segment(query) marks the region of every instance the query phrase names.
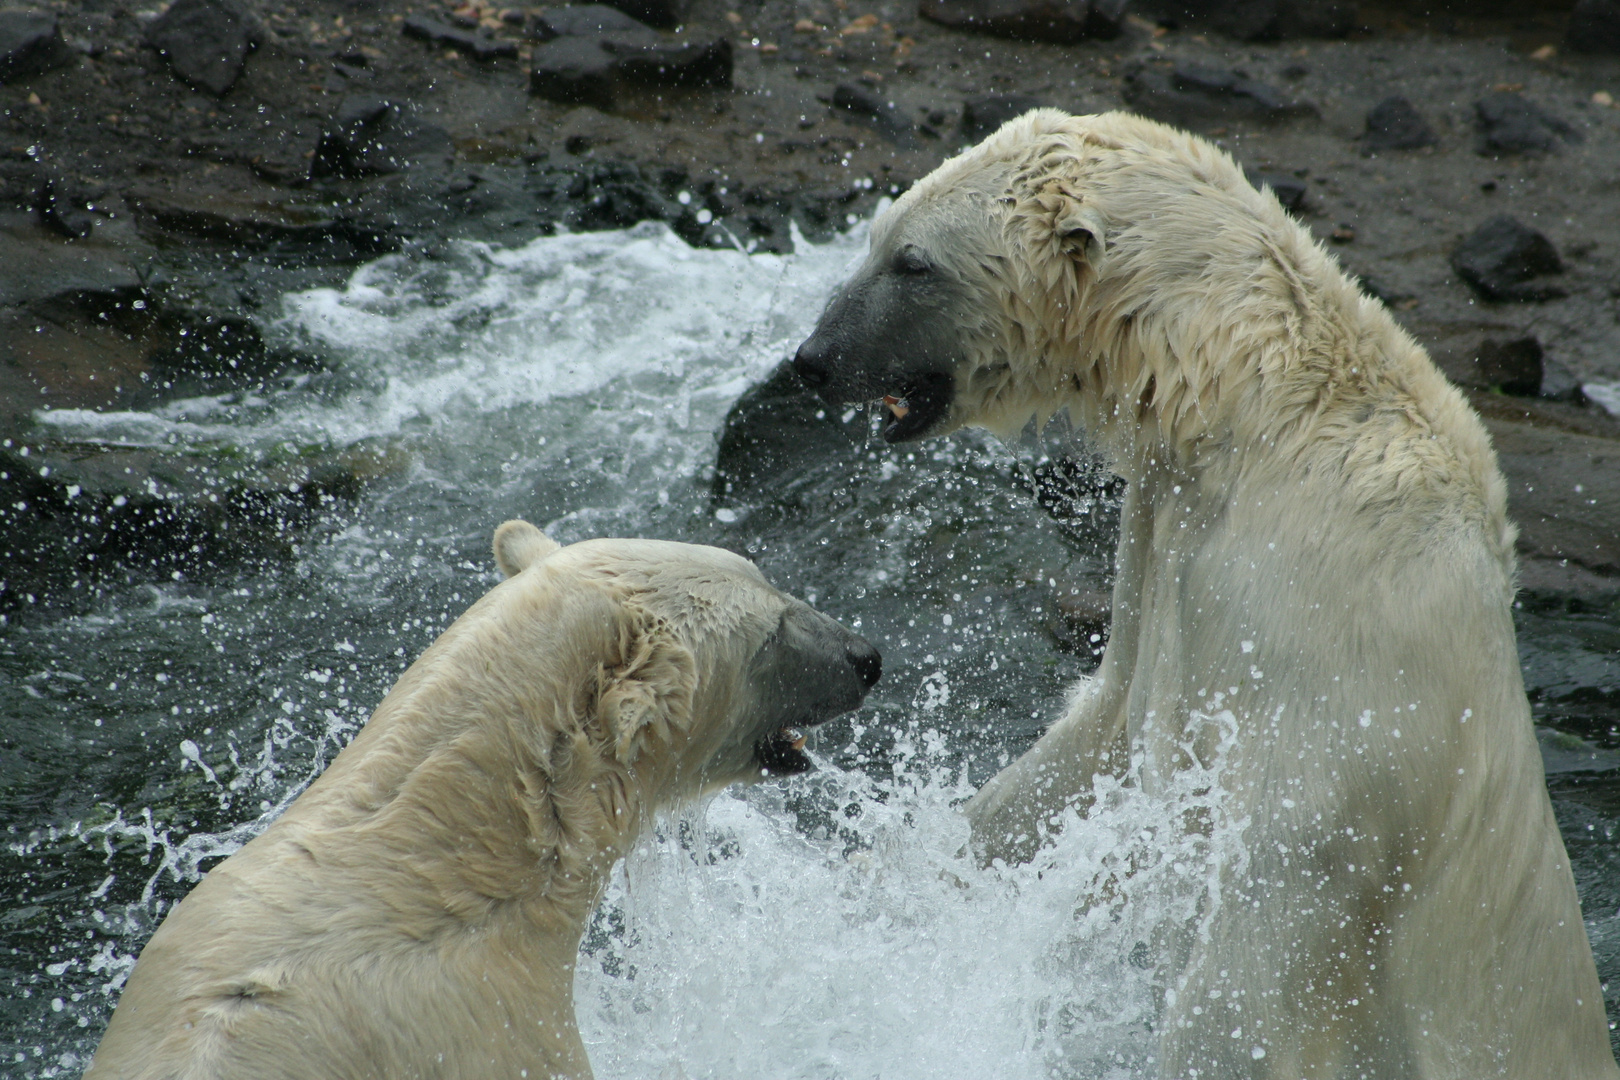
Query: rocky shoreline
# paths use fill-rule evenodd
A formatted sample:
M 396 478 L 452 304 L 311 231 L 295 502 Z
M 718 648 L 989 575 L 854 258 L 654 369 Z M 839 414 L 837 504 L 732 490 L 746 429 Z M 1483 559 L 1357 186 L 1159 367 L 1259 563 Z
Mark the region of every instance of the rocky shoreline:
M 1037 103 L 1081 111 L 1128 107 L 1216 138 L 1325 242 L 1469 393 L 1495 437 L 1520 531 L 1527 604 L 1611 612 L 1620 598 L 1620 422 L 1589 398 L 1620 382 L 1620 4 L 1418 4 L 1312 1 L 922 0 L 625 0 L 614 7 L 509 7 L 388 0 L 186 0 L 147 9 L 108 0 L 68 0 L 0 14 L 0 525 L 9 540 L 0 616 L 73 605 L 108 583 L 219 573 L 246 559 L 286 559 L 307 526 L 405 465 L 406 447 L 362 445 L 229 461 L 191 460 L 150 448 L 90 445 L 57 435 L 40 410 L 126 410 L 205 393 L 251 393 L 328 375 L 320 359 L 268 344 L 264 331 L 286 291 L 342 282 L 360 262 L 400 250 L 428 259 L 449 238 L 515 245 L 559 228 L 602 229 L 661 219 L 690 243 L 775 252 L 845 227 L 1010 115 Z M 781 383 L 769 422 L 745 400 L 721 453 L 754 455 L 796 407 L 794 432 L 829 423 Z

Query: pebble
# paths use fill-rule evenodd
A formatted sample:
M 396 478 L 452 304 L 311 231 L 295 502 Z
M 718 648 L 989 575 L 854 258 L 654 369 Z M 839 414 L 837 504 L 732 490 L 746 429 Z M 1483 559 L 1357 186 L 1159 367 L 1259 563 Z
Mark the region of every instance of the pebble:
M 1395 95 L 1386 98 L 1369 110 L 1365 122 L 1366 130 L 1362 137 L 1363 151 L 1378 152 L 1389 150 L 1410 150 L 1436 145 L 1439 140 L 1418 110 L 1404 97 Z
M 162 55 L 176 75 L 194 87 L 221 97 L 233 86 L 243 72 L 247 55 L 258 43 L 260 34 L 256 20 L 233 0 L 177 0 L 171 7 L 148 26 L 145 36 L 148 44 Z
M 1560 140 L 1567 142 L 1582 142 L 1584 137 L 1565 121 L 1547 112 L 1535 103 L 1512 91 L 1494 91 L 1474 102 L 1480 137 L 1479 152 L 1483 154 L 1508 153 L 1543 153 L 1556 150 Z
M 1509 215 L 1499 215 L 1488 220 L 1461 242 L 1451 256 L 1451 263 L 1456 272 L 1485 299 L 1495 301 L 1532 302 L 1559 298 L 1567 295 L 1565 290 L 1549 283 L 1538 283 L 1531 280 L 1543 275 L 1562 272 L 1563 266 L 1555 247 L 1544 235 L 1524 225 Z

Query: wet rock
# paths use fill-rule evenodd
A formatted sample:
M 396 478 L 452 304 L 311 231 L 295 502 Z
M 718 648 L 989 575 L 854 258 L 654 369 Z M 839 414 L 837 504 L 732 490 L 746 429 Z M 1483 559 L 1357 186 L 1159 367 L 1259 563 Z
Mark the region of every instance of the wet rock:
M 663 87 L 729 87 L 732 78 L 733 52 L 729 39 L 723 37 L 707 42 L 672 42 L 659 38 L 648 40 L 639 31 L 634 34 L 611 32 L 596 36 L 562 36 L 533 49 L 529 86 L 531 93 L 558 103 L 590 105 L 605 110 L 615 107 L 624 85 Z
M 721 505 L 780 499 L 800 474 L 828 461 L 849 458 L 865 437 L 867 413 L 856 412 L 847 420 L 836 414 L 798 378 L 790 363 L 784 362 L 764 381 L 744 393 L 729 410 L 722 428 L 712 489 L 714 502 Z
M 1559 298 L 1568 294 L 1561 287 L 1531 280 L 1546 274 L 1559 273 L 1564 269 L 1555 247 L 1545 236 L 1507 215 L 1499 215 L 1488 220 L 1461 242 L 1450 258 L 1455 271 L 1485 299 L 1496 301 L 1529 302 Z
M 1566 43 L 1569 48 L 1580 53 L 1620 54 L 1620 0 L 1577 0 L 1567 23 Z
M 137 266 L 151 251 L 130 236 L 130 229 L 103 231 L 111 234 L 69 244 L 40 230 L 34 214 L 17 212 L 0 215 L 0 307 L 25 305 L 69 293 L 100 294 L 140 288 L 142 282 Z
M 311 177 L 334 176 L 348 178 L 390 174 L 425 165 L 443 165 L 455 156 L 453 141 L 447 132 L 436 126 L 417 122 L 401 106 L 386 99 L 368 96 L 352 96 L 343 100 L 327 129 L 322 132 L 310 168 Z
M 1479 134 L 1478 151 L 1483 154 L 1522 153 L 1544 153 L 1556 150 L 1560 142 L 1580 142 L 1585 139 L 1575 128 L 1515 92 L 1495 91 L 1474 102 Z
M 648 24 L 639 21 L 617 8 L 602 4 L 578 4 L 544 9 L 529 16 L 525 25 L 526 34 L 538 41 L 545 42 L 561 37 L 596 37 L 611 35 L 626 40 L 639 40 L 651 43 L 661 40 Z
M 970 141 L 976 143 L 995 131 L 1005 123 L 1035 108 L 1041 107 L 1046 103 L 1031 95 L 1015 92 L 990 94 L 969 99 L 964 102 L 961 123 L 962 134 Z
M 855 84 L 843 83 L 835 87 L 830 103 L 834 110 L 843 112 L 869 122 L 882 134 L 903 148 L 915 145 L 915 124 L 891 102 L 887 102 L 875 93 Z
M 1508 340 L 1485 339 L 1479 346 L 1473 359 L 1475 377 L 1472 385 L 1518 396 L 1535 396 L 1541 392 L 1544 370 L 1543 366 L 1544 356 L 1543 347 L 1535 336 L 1526 336 Z
M 1269 188 L 1284 208 L 1291 213 L 1297 213 L 1303 209 L 1308 188 L 1304 180 L 1287 173 L 1251 171 L 1245 168 L 1246 175 L 1251 184 L 1258 188 Z
M 1555 401 L 1569 402 L 1578 405 L 1588 403 L 1580 379 L 1567 366 L 1554 359 L 1544 356 L 1542 362 L 1542 375 L 1538 396 Z
M 45 72 L 67 64 L 74 55 L 60 33 L 56 14 L 48 12 L 9 9 L 0 11 L 0 84 L 12 82 Z
M 1128 0 L 921 0 L 918 11 L 921 16 L 949 27 L 1018 40 L 1068 44 L 1091 38 L 1110 39 L 1120 34 Z
M 218 96 L 224 95 L 242 74 L 247 54 L 258 44 L 259 32 L 257 21 L 233 0 L 177 0 L 166 12 L 150 24 L 146 32 L 146 42 L 162 55 L 176 75 L 193 86 Z
M 41 222 L 48 228 L 67 239 L 83 239 L 90 236 L 96 220 L 89 211 L 88 200 L 64 190 L 55 181 L 47 181 L 39 190 L 37 208 Z
M 1159 119 L 1188 126 L 1198 126 L 1221 122 L 1277 122 L 1317 113 L 1314 105 L 1290 99 L 1276 88 L 1249 78 L 1241 72 L 1185 62 L 1166 64 L 1150 62 L 1137 64 L 1125 74 L 1124 98 L 1134 109 Z
M 402 20 L 401 28 L 403 35 L 434 44 L 446 45 L 478 61 L 517 57 L 517 42 L 498 39 L 474 29 L 465 29 L 429 16 L 411 15 Z
M 1343 37 L 1355 28 L 1355 4 L 1344 0 L 1137 0 L 1131 6 L 1135 13 L 1165 24 L 1193 28 L 1209 28 L 1242 41 L 1263 42 L 1304 36 L 1321 37 Z
M 1390 150 L 1410 150 L 1436 145 L 1439 140 L 1418 110 L 1404 97 L 1395 95 L 1386 98 L 1373 107 L 1367 114 L 1365 123 L 1366 129 L 1362 137 L 1363 149 L 1368 152 L 1380 152 Z
M 673 29 L 685 20 L 690 4 L 685 0 L 614 0 L 612 5 L 638 21 L 662 29 Z

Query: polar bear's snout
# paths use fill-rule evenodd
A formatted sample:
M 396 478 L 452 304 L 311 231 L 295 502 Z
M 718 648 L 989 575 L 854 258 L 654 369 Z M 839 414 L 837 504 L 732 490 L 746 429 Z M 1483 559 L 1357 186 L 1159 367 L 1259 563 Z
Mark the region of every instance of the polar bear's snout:
M 756 690 L 756 708 L 765 731 L 754 741 L 754 759 L 763 772 L 776 776 L 797 774 L 811 769 L 811 761 L 804 753 L 805 731 L 858 708 L 882 674 L 881 655 L 868 641 L 799 601 L 793 601 L 783 614 L 779 626 L 755 656 L 749 680 Z
M 830 303 L 810 337 L 798 348 L 793 365 L 802 380 L 830 404 L 843 405 L 882 399 L 889 412 L 882 427 L 883 438 L 890 443 L 915 440 L 938 431 L 951 410 L 956 390 L 956 358 L 962 350 L 948 313 L 962 291 L 959 282 L 936 265 L 925 250 L 916 244 L 900 244 L 891 252 L 887 245 L 877 246 L 859 272 Z

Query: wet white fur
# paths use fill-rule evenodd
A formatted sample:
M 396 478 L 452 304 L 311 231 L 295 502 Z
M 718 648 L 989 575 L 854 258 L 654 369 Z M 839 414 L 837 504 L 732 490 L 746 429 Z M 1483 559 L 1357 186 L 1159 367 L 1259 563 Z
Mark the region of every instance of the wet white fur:
M 1193 756 L 1208 759 L 1220 726 L 1209 718 L 1229 709 L 1239 732 L 1222 777 L 1234 819 L 1245 822 L 1246 867 L 1225 875 L 1201 929 L 1166 945 L 1161 1067 L 1166 1077 L 1618 1077 L 1569 864 L 1548 799 L 1513 640 L 1514 536 L 1494 455 L 1479 419 L 1379 303 L 1364 296 L 1268 192 L 1254 190 L 1228 155 L 1201 139 L 1122 113 L 1075 117 L 1044 109 L 1018 119 L 926 177 L 874 225 L 873 260 L 916 242 L 970 297 L 953 312 L 963 345 L 950 421 L 1008 431 L 1067 408 L 1126 477 L 1110 640 L 1098 675 L 1076 687 L 1069 710 L 1027 754 L 989 782 L 967 807 L 982 856 L 1029 859 L 1051 814 L 1086 799 L 1094 772 L 1125 772 L 1134 753 L 1149 793 Z
M 406 672 L 350 745 L 269 829 L 211 872 L 167 917 L 139 958 L 87 1078 L 243 1078 L 258 1080 L 432 1077 L 587 1077 L 591 1072 L 573 1019 L 573 971 L 581 933 L 608 873 L 654 810 L 756 773 L 751 734 L 738 730 L 749 703 L 741 673 L 789 603 L 745 560 L 718 549 L 652 541 L 600 539 L 560 549 L 530 524 L 509 521 L 496 536 L 499 565 L 512 576 L 473 605 Z

